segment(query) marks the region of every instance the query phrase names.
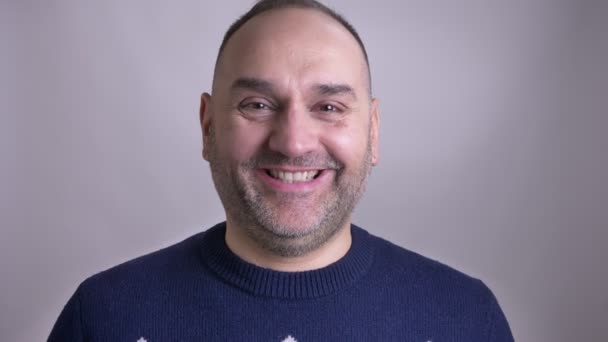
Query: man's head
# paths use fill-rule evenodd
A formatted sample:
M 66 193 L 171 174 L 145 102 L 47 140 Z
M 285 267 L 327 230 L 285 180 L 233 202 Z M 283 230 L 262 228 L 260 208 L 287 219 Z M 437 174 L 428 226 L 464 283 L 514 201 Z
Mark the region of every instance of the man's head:
M 240 230 L 261 247 L 281 256 L 303 255 L 321 246 L 339 230 L 349 225 L 352 210 L 363 192 L 371 166 L 377 162 L 378 111 L 376 101 L 371 99 L 368 62 L 362 44 L 350 26 L 323 6 L 313 1 L 273 1 L 260 1 L 252 10 L 233 25 L 226 35 L 216 64 L 212 95 L 203 94 L 201 108 L 201 122 L 204 139 L 203 155 L 210 163 L 213 179 L 225 209 L 229 226 Z
M 251 9 L 231 25 L 225 34 L 220 46 L 216 62 L 216 72 L 223 51 L 227 43 L 234 34 L 237 31 L 247 22 L 254 17 L 268 11 L 289 8 L 296 8 L 316 10 L 332 18 L 343 26 L 355 39 L 359 45 L 364 56 L 367 67 L 369 93 L 370 97 L 372 93 L 371 88 L 371 75 L 368 56 L 364 45 L 359 35 L 353 26 L 339 14 L 334 11 L 323 4 L 315 0 L 260 0 Z

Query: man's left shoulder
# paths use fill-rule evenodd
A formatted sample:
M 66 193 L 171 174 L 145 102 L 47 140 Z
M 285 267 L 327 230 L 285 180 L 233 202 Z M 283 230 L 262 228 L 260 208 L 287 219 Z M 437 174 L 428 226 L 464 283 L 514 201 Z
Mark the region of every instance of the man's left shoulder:
M 382 238 L 370 234 L 369 239 L 374 248 L 374 261 L 369 280 L 379 301 L 391 306 L 411 323 L 432 326 L 436 334 L 443 330 L 445 336 L 461 336 L 457 340 L 480 340 L 512 342 L 513 338 L 507 321 L 492 291 L 479 279 L 468 275 L 445 264 L 399 246 Z
M 385 275 L 391 283 L 396 284 L 419 291 L 433 293 L 436 297 L 444 294 L 453 298 L 456 297 L 462 300 L 469 299 L 477 301 L 483 299 L 488 300 L 494 297 L 492 292 L 481 280 L 445 264 L 398 245 L 383 238 L 370 234 L 370 238 L 375 246 L 375 257 L 374 268 Z

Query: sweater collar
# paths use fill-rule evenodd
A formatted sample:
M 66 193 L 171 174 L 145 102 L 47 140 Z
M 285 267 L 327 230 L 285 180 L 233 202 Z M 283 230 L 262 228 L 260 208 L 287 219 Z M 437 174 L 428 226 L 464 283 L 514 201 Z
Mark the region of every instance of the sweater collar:
M 348 253 L 336 262 L 319 269 L 300 272 L 284 272 L 263 268 L 244 261 L 230 250 L 225 243 L 226 224 L 224 222 L 216 225 L 205 232 L 202 239 L 201 251 L 204 263 L 222 279 L 254 295 L 274 298 L 295 299 L 317 298 L 334 293 L 352 284 L 364 275 L 372 265 L 373 257 L 373 250 L 369 233 L 355 225 L 351 225 L 352 243 Z

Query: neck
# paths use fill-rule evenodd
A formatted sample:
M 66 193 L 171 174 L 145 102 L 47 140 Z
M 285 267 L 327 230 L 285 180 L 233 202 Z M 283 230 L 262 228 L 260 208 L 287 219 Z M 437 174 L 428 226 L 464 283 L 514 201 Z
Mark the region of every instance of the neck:
M 350 226 L 350 221 L 342 226 L 332 237 L 318 248 L 303 255 L 292 257 L 288 257 L 277 255 L 261 247 L 244 232 L 244 230 L 228 220 L 226 226 L 226 244 L 231 251 L 246 262 L 265 268 L 277 271 L 292 272 L 308 271 L 323 268 L 337 261 L 347 254 L 352 242 Z

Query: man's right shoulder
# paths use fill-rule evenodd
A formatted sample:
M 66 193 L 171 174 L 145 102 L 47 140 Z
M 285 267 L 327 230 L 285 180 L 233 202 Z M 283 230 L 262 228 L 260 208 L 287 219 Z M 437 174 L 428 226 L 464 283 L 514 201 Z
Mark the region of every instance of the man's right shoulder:
M 184 279 L 195 274 L 201 274 L 200 242 L 206 231 L 190 237 L 178 243 L 143 256 L 128 261 L 96 274 L 83 281 L 61 312 L 51 332 L 48 341 L 85 341 L 90 334 L 103 336 L 109 332 L 114 331 L 115 326 L 128 326 L 127 322 L 136 323 L 143 313 L 155 308 L 152 299 L 162 297 L 172 285 L 184 283 Z M 147 305 L 145 309 L 141 308 Z
M 415 288 L 423 288 L 448 295 L 453 295 L 457 293 L 461 298 L 466 297 L 474 298 L 480 295 L 487 296 L 489 291 L 482 281 L 450 266 L 376 236 L 371 235 L 377 250 L 376 255 L 375 270 L 383 274 L 383 277 L 389 278 L 391 284 L 406 284 Z
M 91 276 L 81 283 L 79 290 L 85 293 L 89 292 L 93 292 L 97 295 L 104 292 L 103 290 L 108 290 L 113 293 L 121 292 L 121 290 L 132 290 L 136 287 L 140 287 L 146 284 L 152 284 L 162 282 L 169 279 L 173 279 L 182 273 L 192 271 L 192 269 L 200 267 L 201 261 L 199 252 L 200 242 L 205 232 L 201 232 L 182 241 L 156 251 L 138 257 L 127 261 Z

